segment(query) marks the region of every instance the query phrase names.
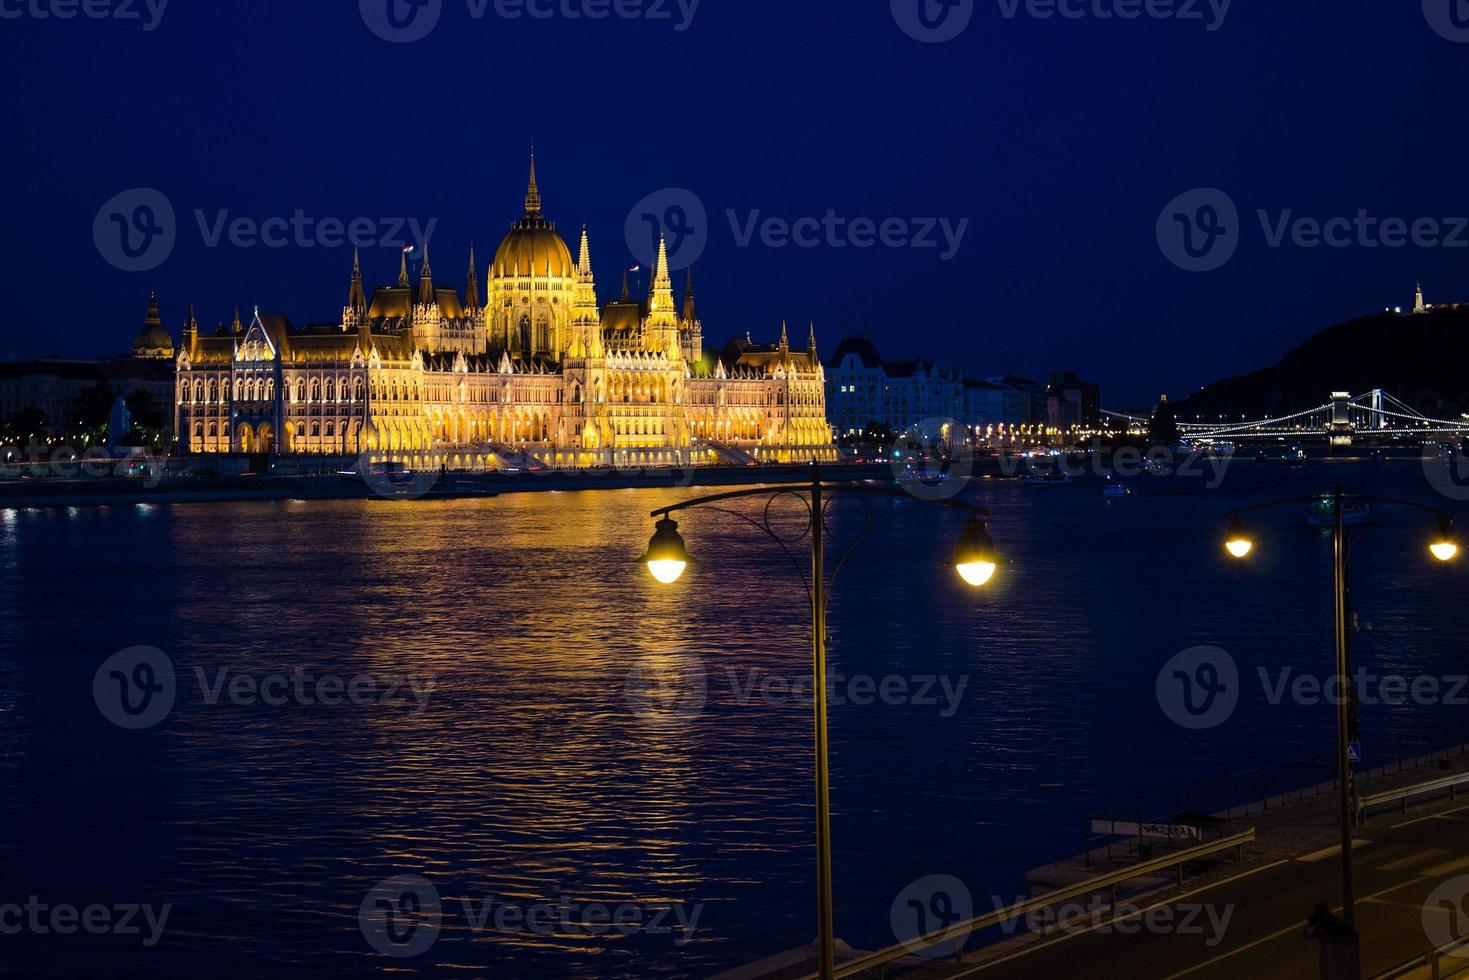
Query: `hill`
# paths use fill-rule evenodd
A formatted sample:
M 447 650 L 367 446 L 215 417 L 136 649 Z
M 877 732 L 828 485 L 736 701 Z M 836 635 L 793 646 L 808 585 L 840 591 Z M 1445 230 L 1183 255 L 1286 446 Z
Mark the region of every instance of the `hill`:
M 1350 391 L 1354 396 L 1375 388 L 1384 389 L 1431 417 L 1454 418 L 1469 410 L 1469 306 L 1456 305 L 1414 314 L 1379 313 L 1330 327 L 1295 348 L 1273 367 L 1216 382 L 1174 405 L 1179 420 L 1197 416 L 1270 417 L 1307 409 L 1326 402 L 1334 391 Z

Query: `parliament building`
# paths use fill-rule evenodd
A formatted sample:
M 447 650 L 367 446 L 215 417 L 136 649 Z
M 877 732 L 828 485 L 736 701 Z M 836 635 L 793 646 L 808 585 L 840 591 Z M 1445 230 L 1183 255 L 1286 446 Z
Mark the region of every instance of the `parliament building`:
M 614 467 L 825 460 L 836 456 L 825 408 L 825 376 L 811 328 L 804 351 L 792 349 L 784 324 L 777 344 L 754 345 L 748 335 L 706 355 L 690 272 L 681 305 L 676 303 L 663 242 L 646 300 L 630 296 L 625 274 L 620 300 L 599 305 L 585 227 L 577 259 L 545 216 L 532 160 L 523 216 L 513 224 L 488 267 L 482 301 L 472 248 L 464 294 L 435 284 L 426 243 L 417 286 L 413 285 L 404 253 L 396 285 L 376 287 L 369 300 L 355 255 L 348 298 L 339 323 L 294 327 L 285 317 L 257 313 L 249 320 L 202 333 L 191 308 L 176 354 L 154 304 L 134 346 L 138 357 L 177 359 L 175 431 L 181 453 L 350 457 L 479 471 L 525 466 Z

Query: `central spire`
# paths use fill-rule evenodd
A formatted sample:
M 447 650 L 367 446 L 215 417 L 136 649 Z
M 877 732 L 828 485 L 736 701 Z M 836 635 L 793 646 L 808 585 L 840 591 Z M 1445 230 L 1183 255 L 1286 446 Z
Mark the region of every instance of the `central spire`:
M 541 213 L 541 197 L 537 182 L 534 144 L 532 144 L 530 156 L 530 165 L 528 187 L 525 202 L 526 217 L 538 217 Z

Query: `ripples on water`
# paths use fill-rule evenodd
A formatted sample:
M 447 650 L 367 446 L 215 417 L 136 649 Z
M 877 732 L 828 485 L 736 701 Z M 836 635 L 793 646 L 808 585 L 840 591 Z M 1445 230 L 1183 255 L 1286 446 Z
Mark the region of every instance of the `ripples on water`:
M 814 894 L 809 705 L 788 695 L 743 697 L 752 681 L 798 677 L 808 665 L 809 623 L 800 584 L 776 548 L 737 519 L 698 511 L 680 518 L 699 562 L 676 588 L 659 589 L 633 561 L 651 532 L 648 510 L 697 491 L 512 495 L 485 502 L 189 505 L 0 513 L 0 816 L 0 901 L 174 903 L 163 942 L 149 951 L 120 938 L 5 937 L 4 969 L 56 977 L 129 970 L 176 976 L 405 973 L 513 976 L 700 976 L 810 942 Z M 1415 462 L 1381 468 L 1322 463 L 1294 473 L 1240 461 L 1221 491 L 1159 480 L 1150 495 L 1106 502 L 1093 485 L 1031 490 L 979 483 L 970 496 L 994 509 L 993 534 L 1011 563 L 988 593 L 962 592 L 944 565 L 961 519 L 911 503 L 875 503 L 879 524 L 844 571 L 832 604 L 830 660 L 841 675 L 942 675 L 967 684 L 952 716 L 938 705 L 835 705 L 830 715 L 838 935 L 857 946 L 889 944 L 888 907 L 904 884 L 927 873 L 957 874 L 981 904 L 1022 891 L 1024 870 L 1076 851 L 1085 814 L 1187 781 L 1324 749 L 1332 743 L 1332 709 L 1269 705 L 1253 677 L 1256 667 L 1330 670 L 1329 538 L 1306 528 L 1299 510 L 1260 520 L 1261 552 L 1248 566 L 1225 565 L 1217 541 L 1224 511 L 1267 496 L 1315 490 L 1338 475 L 1436 503 Z M 1404 673 L 1463 673 L 1457 625 L 1465 573 L 1429 567 L 1420 548 L 1431 521 L 1386 511 L 1357 550 L 1358 663 Z M 435 680 L 426 708 L 207 705 L 194 675 L 287 673 L 299 666 L 314 674 L 408 674 Z M 520 904 L 563 900 L 699 908 L 694 938 L 472 932 L 456 901 Z M 1242 706 L 1222 729 L 1186 733 L 1166 721 L 1153 695 L 1159 666 L 1179 650 L 1207 642 L 1231 651 L 1245 676 Z M 109 654 L 137 643 L 163 648 L 179 668 L 180 702 L 157 730 L 125 733 L 103 721 L 91 699 L 91 675 Z M 424 957 L 400 962 L 371 951 L 358 931 L 357 905 L 378 880 L 404 872 L 427 876 L 445 898 L 444 934 Z M 666 696 L 703 671 L 708 705 L 684 724 L 649 724 L 625 688 L 630 672 Z M 1429 713 L 1368 710 L 1364 722 L 1370 762 Z M 832 526 L 844 538 L 861 528 L 861 511 L 844 505 Z

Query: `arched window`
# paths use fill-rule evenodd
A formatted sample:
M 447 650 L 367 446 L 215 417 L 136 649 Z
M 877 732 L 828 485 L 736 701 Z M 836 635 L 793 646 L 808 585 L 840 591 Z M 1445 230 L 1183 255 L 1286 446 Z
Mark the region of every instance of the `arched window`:
M 319 401 L 321 396 L 321 391 L 320 380 L 316 378 L 312 378 L 310 384 L 310 401 L 314 403 Z
M 364 399 L 364 383 L 362 378 L 359 377 L 354 380 L 353 395 L 354 400 L 361 401 Z
M 194 400 L 197 402 L 203 402 L 205 389 L 203 380 L 199 379 L 194 382 Z
M 328 378 L 325 382 L 324 389 L 324 399 L 329 402 L 334 401 L 336 389 L 335 383 L 332 378 Z

